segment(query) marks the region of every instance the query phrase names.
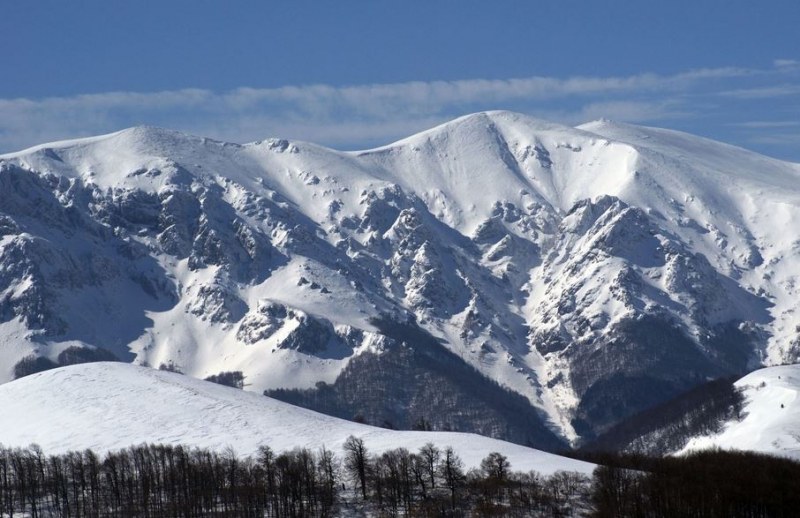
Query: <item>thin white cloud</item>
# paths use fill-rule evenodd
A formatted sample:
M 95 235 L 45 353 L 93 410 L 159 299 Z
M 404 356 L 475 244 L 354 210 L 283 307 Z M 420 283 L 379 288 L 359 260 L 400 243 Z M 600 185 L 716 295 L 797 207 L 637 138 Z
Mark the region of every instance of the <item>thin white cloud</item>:
M 781 68 L 784 67 L 796 67 L 800 66 L 800 61 L 793 59 L 776 59 L 773 63 L 775 67 Z
M 335 146 L 382 143 L 471 111 L 487 109 L 515 109 L 532 113 L 561 113 L 557 121 L 575 123 L 598 117 L 608 117 L 635 122 L 659 120 L 684 115 L 674 101 L 664 101 L 672 96 L 704 88 L 746 79 L 775 71 L 725 67 L 692 70 L 672 75 L 640 74 L 623 77 L 537 77 L 495 80 L 482 79 L 361 85 L 338 87 L 327 85 L 290 86 L 278 88 L 241 88 L 221 93 L 200 89 L 188 89 L 147 93 L 118 92 L 38 99 L 0 99 L 0 150 L 8 151 L 48 141 L 104 133 L 139 124 L 159 125 L 230 141 L 250 141 L 272 136 L 305 139 Z
M 800 85 L 794 84 L 783 84 L 773 86 L 732 90 L 720 92 L 720 95 L 730 97 L 741 99 L 762 99 L 795 95 L 800 94 Z
M 399 105 L 404 109 L 408 106 L 438 106 L 454 104 L 467 104 L 483 101 L 511 101 L 521 99 L 538 99 L 542 100 L 578 96 L 683 89 L 698 81 L 739 77 L 755 74 L 759 71 L 739 68 L 726 67 L 694 70 L 669 76 L 653 74 L 642 74 L 625 77 L 576 77 L 564 79 L 549 77 L 537 77 L 497 80 L 478 79 L 455 81 L 416 82 L 335 87 L 320 85 L 266 89 L 242 88 L 224 95 L 225 101 L 240 108 L 252 107 L 264 103 L 290 103 L 308 107 L 315 112 L 319 106 L 331 110 L 337 107 L 346 107 L 367 113 L 383 112 Z

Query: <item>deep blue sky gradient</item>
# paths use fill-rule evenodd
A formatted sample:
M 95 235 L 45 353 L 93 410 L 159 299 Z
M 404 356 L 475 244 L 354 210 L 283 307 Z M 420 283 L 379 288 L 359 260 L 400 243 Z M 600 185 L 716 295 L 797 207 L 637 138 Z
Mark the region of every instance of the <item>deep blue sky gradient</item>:
M 698 69 L 732 67 L 761 72 L 731 79 L 704 81 L 674 90 L 638 91 L 532 99 L 491 99 L 420 108 L 418 127 L 479 109 L 512 109 L 576 124 L 582 114 L 596 115 L 610 102 L 608 117 L 685 130 L 727 140 L 770 154 L 800 161 L 800 125 L 800 92 L 792 93 L 799 80 L 796 61 L 800 61 L 800 0 L 781 0 L 760 2 L 736 0 L 483 1 L 293 1 L 275 2 L 186 0 L 98 1 L 28 1 L 6 2 L 0 8 L 0 71 L 0 152 L 35 143 L 26 139 L 70 136 L 62 132 L 96 133 L 145 122 L 194 131 L 213 130 L 199 119 L 209 113 L 192 116 L 171 106 L 93 112 L 82 127 L 80 121 L 48 131 L 42 118 L 35 118 L 15 104 L 5 113 L 2 102 L 64 98 L 113 92 L 151 93 L 194 88 L 221 95 L 245 87 L 260 89 L 315 85 L 335 87 L 481 79 L 546 78 L 624 78 L 649 73 L 669 77 Z M 263 136 L 282 129 L 296 138 L 319 139 L 331 145 L 361 147 L 399 136 L 403 129 L 416 127 L 413 122 L 365 137 L 328 138 L 312 130 L 322 122 L 310 116 L 308 107 L 288 113 L 263 106 Z M 217 137 L 247 139 L 259 124 L 225 121 L 238 130 L 221 130 Z M 336 115 L 352 123 L 368 116 L 339 107 L 325 110 L 325 124 L 336 124 Z M 623 101 L 663 105 L 656 112 L 616 110 Z M 760 96 L 740 92 L 760 88 Z M 306 117 L 309 131 L 304 135 L 302 118 Z M 764 88 L 782 86 L 770 95 Z

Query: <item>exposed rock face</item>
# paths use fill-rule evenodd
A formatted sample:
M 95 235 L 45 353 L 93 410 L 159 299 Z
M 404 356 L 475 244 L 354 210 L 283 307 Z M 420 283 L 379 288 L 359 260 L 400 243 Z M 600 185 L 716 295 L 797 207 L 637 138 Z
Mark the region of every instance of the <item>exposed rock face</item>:
M 269 338 L 278 330 L 282 327 L 289 314 L 286 307 L 283 305 L 267 301 L 260 303 L 257 311 L 249 313 L 241 322 L 237 332 L 237 339 L 246 344 L 253 344 Z
M 593 202 L 580 202 L 566 215 L 559 229 L 558 239 L 541 268 L 541 277 L 548 280 L 542 303 L 533 309 L 539 317 L 539 323 L 530 327 L 529 344 L 545 356 L 561 357 L 570 365 L 570 385 L 580 400 L 573 423 L 584 436 L 603 430 L 634 410 L 651 406 L 707 379 L 745 372 L 754 357 L 741 351 L 755 349 L 757 339 L 737 330 L 738 323 L 732 300 L 755 310 L 749 317 L 763 318 L 768 303 L 730 282 L 710 265 L 704 256 L 692 252 L 674 236 L 661 229 L 642 211 L 615 198 L 603 197 Z
M 25 359 L 19 372 L 55 365 L 68 348 L 66 359 L 101 356 L 77 353 L 74 348 L 107 351 L 122 360 L 152 365 L 171 365 L 200 378 L 238 372 L 249 390 L 301 389 L 305 401 L 324 401 L 342 416 L 366 404 L 372 419 L 394 419 L 400 427 L 426 417 L 415 409 L 431 390 L 352 381 L 369 369 L 402 364 L 412 383 L 435 383 L 445 391 L 437 410 L 460 428 L 552 446 L 594 436 L 629 415 L 671 397 L 707 379 L 798 357 L 794 262 L 800 242 L 772 229 L 800 217 L 799 167 L 673 132 L 601 123 L 570 129 L 503 112 L 467 117 L 387 147 L 360 153 L 342 153 L 306 144 L 274 140 L 239 146 L 152 128 L 136 128 L 93 140 L 34 149 L 0 158 L 0 372 L 0 381 L 14 378 L 14 366 Z M 464 379 L 480 375 L 501 385 L 491 401 L 468 391 Z M 498 404 L 487 419 L 444 406 L 469 401 L 483 408 Z M 379 385 L 395 409 L 380 409 L 369 391 Z M 456 377 L 441 366 L 462 362 L 469 376 Z M 518 402 L 515 393 L 531 406 L 520 422 Z M 529 437 L 521 431 L 528 425 L 539 431 Z

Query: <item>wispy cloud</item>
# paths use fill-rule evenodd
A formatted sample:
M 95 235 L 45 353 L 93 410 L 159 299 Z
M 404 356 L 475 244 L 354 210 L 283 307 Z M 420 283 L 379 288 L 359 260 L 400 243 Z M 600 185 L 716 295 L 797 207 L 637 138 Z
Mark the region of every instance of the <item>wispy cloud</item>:
M 780 85 L 732 90 L 720 92 L 720 95 L 742 99 L 755 99 L 780 97 L 796 95 L 800 94 L 800 84 L 782 84 Z
M 775 67 L 791 67 L 795 68 L 800 67 L 800 61 L 793 59 L 776 59 L 773 63 Z
M 776 60 L 775 67 L 763 70 L 729 67 L 698 69 L 667 75 L 645 73 L 621 77 L 535 77 L 512 79 L 479 79 L 344 86 L 314 85 L 273 88 L 240 88 L 222 93 L 201 89 L 188 89 L 147 93 L 118 92 L 38 99 L 0 99 L 0 150 L 8 151 L 48 141 L 108 132 L 139 124 L 152 124 L 231 141 L 251 141 L 270 136 L 297 138 L 337 146 L 384 143 L 468 112 L 489 109 L 509 109 L 548 116 L 571 125 L 601 116 L 634 122 L 666 120 L 694 115 L 689 97 L 699 91 L 725 91 L 728 96 L 753 97 L 757 92 L 777 94 L 780 88 L 796 88 L 793 84 L 777 87 L 735 88 L 762 75 L 779 76 L 793 67 L 792 60 Z

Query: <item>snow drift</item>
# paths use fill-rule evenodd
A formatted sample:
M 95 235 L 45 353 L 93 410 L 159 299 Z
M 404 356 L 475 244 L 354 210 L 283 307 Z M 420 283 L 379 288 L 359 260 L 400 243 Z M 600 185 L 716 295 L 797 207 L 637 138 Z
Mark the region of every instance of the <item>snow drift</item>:
M 742 390 L 745 397 L 745 404 L 740 419 L 732 419 L 726 423 L 720 433 L 708 436 L 703 436 L 692 438 L 682 451 L 686 452 L 699 449 L 716 448 L 754 451 L 787 456 L 800 460 L 800 369 L 800 365 L 788 365 L 771 367 L 755 371 L 737 381 L 736 386 Z
M 400 447 L 415 451 L 430 441 L 441 448 L 451 445 L 469 467 L 477 467 L 485 456 L 495 451 L 507 456 L 515 470 L 534 470 L 548 474 L 561 469 L 590 473 L 593 465 L 501 441 L 467 433 L 392 431 L 346 421 L 290 405 L 270 398 L 173 373 L 120 363 L 101 362 L 63 367 L 34 375 L 0 386 L 0 406 L 3 410 L 0 442 L 6 446 L 26 446 L 35 442 L 47 453 L 59 453 L 90 448 L 99 453 L 145 443 L 194 446 L 220 451 L 230 446 L 239 455 L 253 455 L 261 444 L 279 452 L 302 446 L 315 450 L 324 446 L 341 456 L 341 446 L 349 435 L 362 438 L 370 452 L 376 453 Z

